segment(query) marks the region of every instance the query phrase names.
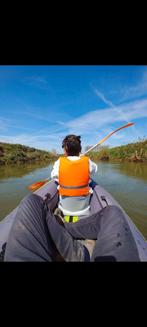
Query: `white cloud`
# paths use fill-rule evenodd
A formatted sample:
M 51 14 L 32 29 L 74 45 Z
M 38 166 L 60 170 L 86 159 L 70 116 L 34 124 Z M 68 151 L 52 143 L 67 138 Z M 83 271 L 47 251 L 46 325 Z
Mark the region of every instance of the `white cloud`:
M 139 78 L 136 84 L 131 86 L 126 86 L 122 87 L 121 92 L 121 101 L 125 101 L 129 99 L 138 98 L 142 96 L 146 96 L 147 94 L 147 71 L 146 69 L 143 73 L 142 78 Z
M 121 86 L 116 84 L 115 89 L 113 87 L 112 89 L 108 91 L 110 96 L 112 96 L 118 99 L 119 103 L 122 102 L 139 98 L 143 96 L 147 96 L 147 69 L 146 69 L 143 71 L 138 69 L 136 72 L 138 72 L 138 74 L 136 78 L 136 82 L 133 83 L 135 84 L 129 84 L 127 83 L 131 80 L 129 79 L 125 81 Z M 92 85 L 91 86 L 96 95 L 99 96 L 104 103 L 111 107 L 114 104 L 105 97 L 103 93 L 98 90 Z M 130 71 L 130 77 L 134 76 L 134 72 L 132 70 L 132 76 Z
M 123 105 L 117 106 L 114 107 L 116 108 L 111 108 L 101 109 L 89 112 L 86 114 L 73 120 L 69 121 L 63 125 L 69 128 L 73 131 L 79 131 L 80 130 L 85 131 L 83 130 L 88 131 L 92 130 L 96 128 L 101 128 L 104 126 L 111 124 L 111 125 L 118 122 L 124 122 L 122 115 L 123 112 L 124 117 L 127 117 L 127 121 L 130 121 L 134 119 L 141 118 L 147 118 L 147 99 L 143 100 L 128 103 Z M 116 113 L 116 109 L 117 111 L 117 116 Z
M 69 121 L 64 124 L 68 129 L 69 133 L 77 134 L 82 135 L 83 141 L 85 147 L 85 140 L 87 144 L 94 144 L 108 134 L 114 130 L 127 122 L 136 120 L 142 118 L 146 119 L 143 121 L 146 122 L 147 114 L 147 99 L 143 100 L 132 102 L 117 106 L 109 108 L 96 110 L 89 112 L 75 119 Z M 137 122 L 134 126 L 130 126 L 132 127 L 126 129 L 122 135 L 122 130 L 116 134 L 121 136 L 110 138 L 105 144 L 118 145 L 125 143 L 134 142 L 141 136 L 146 134 L 146 130 L 143 123 L 142 129 L 138 129 Z
M 36 76 L 33 76 L 25 78 L 24 81 L 28 81 L 26 82 L 33 86 L 38 88 L 44 90 L 50 89 L 50 86 L 47 79 L 44 77 L 40 75 Z
M 107 99 L 106 98 L 104 94 L 98 90 L 99 89 L 94 88 L 94 91 L 98 97 L 100 97 L 103 102 L 113 108 L 114 106 L 112 102 Z
M 106 98 L 104 94 L 95 88 L 94 91 L 98 97 L 100 97 L 103 102 L 107 105 L 114 109 L 114 110 L 119 117 L 122 117 L 123 120 L 127 122 L 129 122 L 128 117 L 126 113 L 124 114 L 120 107 L 119 108 Z
M 146 133 L 147 125 L 146 121 L 147 115 L 147 99 L 143 99 L 145 100 L 140 100 L 113 107 L 109 108 L 107 107 L 104 109 L 95 110 L 81 116 L 75 119 L 66 121 L 58 121 L 56 125 L 52 126 L 52 125 L 39 131 L 37 129 L 34 133 L 30 132 L 26 133 L 21 133 L 14 136 L 12 135 L 4 135 L 4 129 L 0 134 L 0 141 L 4 142 L 13 143 L 17 143 L 22 144 L 40 149 L 50 150 L 53 148 L 60 152 L 62 151 L 61 144 L 64 137 L 68 134 L 78 134 L 82 136 L 82 141 L 83 149 L 88 144 L 92 145 L 99 141 L 105 136 L 111 132 L 116 128 L 126 123 L 126 121 L 122 118 L 126 116 L 128 121 L 133 121 L 141 118 L 144 119 L 143 125 L 138 128 L 137 123 L 136 123 L 135 127 L 131 127 L 125 130 L 125 133 L 121 131 L 114 135 L 107 144 L 115 145 L 134 141 L 139 137 L 143 137 Z M 2 120 L 0 120 L 0 125 L 2 124 Z M 104 97 L 107 102 L 109 101 Z M 9 131 L 11 133 L 10 128 Z

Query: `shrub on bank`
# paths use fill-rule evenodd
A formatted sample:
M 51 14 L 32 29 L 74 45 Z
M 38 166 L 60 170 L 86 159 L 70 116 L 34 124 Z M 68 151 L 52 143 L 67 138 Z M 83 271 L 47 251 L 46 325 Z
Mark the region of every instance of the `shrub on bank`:
M 0 141 L 0 165 L 16 164 L 35 162 L 40 162 L 44 161 L 48 162 L 57 159 L 58 155 L 55 155 L 55 153 L 44 151 L 29 147 L 19 144 L 15 144 L 1 143 Z
M 112 160 L 129 161 L 140 162 L 147 161 L 147 140 L 143 140 L 138 142 L 129 144 L 127 145 L 123 145 L 118 147 L 110 148 L 106 146 L 102 147 L 99 147 L 99 149 L 97 151 L 89 152 L 88 156 L 89 155 L 91 159 L 96 160 Z

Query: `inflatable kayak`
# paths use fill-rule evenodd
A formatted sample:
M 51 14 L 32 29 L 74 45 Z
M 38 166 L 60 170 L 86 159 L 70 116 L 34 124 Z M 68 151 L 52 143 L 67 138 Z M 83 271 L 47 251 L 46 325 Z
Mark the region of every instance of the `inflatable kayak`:
M 135 242 L 138 253 L 138 254 L 140 261 L 147 261 L 147 243 L 143 236 L 137 228 L 130 218 L 124 211 L 117 201 L 113 198 L 109 192 L 102 187 L 96 183 L 94 181 L 93 193 L 91 197 L 90 206 L 91 215 L 99 211 L 103 208 L 110 205 L 114 205 L 119 207 L 123 211 L 127 223 L 133 238 Z M 17 208 L 16 208 L 6 217 L 0 222 L 0 247 L 1 259 L 0 259 L 2 262 L 2 254 L 4 250 L 4 248 L 7 242 L 8 236 L 16 214 L 17 210 Z M 57 184 L 56 182 L 52 180 L 46 184 L 36 191 L 34 193 L 38 194 L 40 196 L 44 199 L 49 195 L 50 199 L 50 207 L 53 211 L 57 206 L 58 202 L 58 197 Z M 78 219 L 83 219 L 86 217 L 82 216 L 80 217 L 76 217 L 76 221 Z M 69 222 L 72 221 L 69 218 Z

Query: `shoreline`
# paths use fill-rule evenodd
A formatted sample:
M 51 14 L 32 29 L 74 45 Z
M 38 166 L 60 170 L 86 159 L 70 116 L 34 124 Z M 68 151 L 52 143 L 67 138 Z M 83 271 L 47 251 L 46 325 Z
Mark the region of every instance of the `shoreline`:
M 54 159 L 43 160 L 19 161 L 15 162 L 15 163 L 10 161 L 9 163 L 8 161 L 6 162 L 0 163 L 0 167 L 8 167 L 6 166 L 16 167 L 28 165 L 43 165 L 43 166 L 51 163 L 56 161 L 59 157 L 58 157 Z M 94 158 L 91 156 L 89 156 L 90 159 L 96 162 L 107 163 L 146 163 L 147 165 L 147 160 L 143 159 L 135 160 L 126 158 L 120 159 L 122 158 L 115 158 L 111 159 L 113 158 L 107 159 Z

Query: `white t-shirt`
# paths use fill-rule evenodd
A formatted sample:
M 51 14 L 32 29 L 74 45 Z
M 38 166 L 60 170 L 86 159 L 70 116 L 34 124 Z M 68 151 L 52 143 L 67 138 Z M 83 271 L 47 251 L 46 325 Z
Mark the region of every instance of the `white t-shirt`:
M 58 179 L 59 177 L 59 167 L 60 159 L 58 159 L 54 164 L 53 168 L 51 172 L 51 178 L 54 179 Z M 96 173 L 97 171 L 97 166 L 94 162 L 89 159 L 89 166 L 90 174 L 92 174 L 92 175 Z M 78 156 L 68 156 L 67 158 L 72 161 L 78 160 L 81 158 Z

